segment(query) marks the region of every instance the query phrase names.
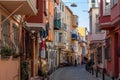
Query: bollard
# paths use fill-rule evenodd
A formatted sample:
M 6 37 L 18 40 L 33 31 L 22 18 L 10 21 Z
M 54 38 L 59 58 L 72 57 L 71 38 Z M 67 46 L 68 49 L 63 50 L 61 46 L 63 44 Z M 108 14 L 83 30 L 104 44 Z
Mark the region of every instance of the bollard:
M 94 75 L 93 67 L 91 68 L 92 72 L 92 75 Z
M 105 76 L 103 71 L 102 76 L 102 80 L 105 80 Z
M 103 68 L 102 76 L 102 80 L 105 80 L 105 68 Z
M 96 77 L 98 77 L 98 70 L 96 68 Z
M 115 80 L 114 76 L 113 78 L 112 76 L 112 80 Z

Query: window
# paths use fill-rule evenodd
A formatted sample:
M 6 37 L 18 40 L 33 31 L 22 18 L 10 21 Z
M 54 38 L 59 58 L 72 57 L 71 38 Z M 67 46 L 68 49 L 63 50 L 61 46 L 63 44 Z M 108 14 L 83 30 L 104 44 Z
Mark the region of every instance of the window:
M 57 19 L 57 13 L 58 15 L 57 11 L 57 8 L 55 6 L 54 11 L 54 19 Z
M 90 24 L 89 22 L 90 26 L 90 33 L 92 33 L 92 17 L 91 15 L 89 21 L 90 19 Z
M 111 46 L 110 48 L 111 44 L 110 38 L 108 38 L 107 40 L 106 38 L 106 43 L 105 54 L 105 58 L 109 60 L 110 58 L 111 60 Z
M 117 5 L 118 0 L 111 0 L 111 4 L 113 7 L 116 3 Z
M 103 11 L 103 15 L 110 15 L 110 0 L 105 0 L 104 2 L 104 6 L 103 9 L 104 7 Z
M 59 33 L 59 42 L 62 42 L 62 33 Z
M 19 42 L 19 30 L 15 24 L 13 24 L 12 29 L 12 36 L 13 40 L 12 45 L 12 50 L 15 51 L 16 51 L 17 46 L 18 48 Z
M 102 47 L 99 47 L 97 48 L 98 54 L 97 53 L 98 58 L 98 62 L 99 64 L 102 63 Z
M 61 1 L 60 3 L 60 11 L 61 9 Z
M 36 7 L 38 10 L 39 6 L 38 2 L 39 4 L 38 0 L 36 2 Z
M 10 22 L 11 21 L 7 20 L 3 22 L 1 26 L 2 26 L 2 35 L 1 33 L 2 37 L 2 41 L 1 39 L 2 43 L 1 45 L 2 47 L 9 46 L 10 34 L 9 36 L 10 32 Z M 1 16 L 2 22 L 6 17 L 5 16 Z
M 96 23 L 96 33 L 102 32 L 101 31 L 98 25 L 100 24 Z
M 95 4 L 93 2 L 92 5 L 93 9 L 95 6 Z
M 62 5 L 62 10 L 64 13 L 64 5 Z
M 95 0 L 91 0 L 91 3 L 95 3 Z
M 83 45 L 82 50 L 82 51 L 83 56 L 86 52 L 85 51 L 85 47 Z

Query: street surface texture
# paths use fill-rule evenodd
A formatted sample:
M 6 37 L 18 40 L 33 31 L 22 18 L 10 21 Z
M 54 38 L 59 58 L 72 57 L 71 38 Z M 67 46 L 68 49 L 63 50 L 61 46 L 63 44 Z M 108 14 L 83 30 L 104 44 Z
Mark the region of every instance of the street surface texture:
M 50 77 L 50 80 L 99 80 L 97 78 L 93 77 L 90 73 L 85 70 L 85 66 L 83 65 L 75 67 L 66 67 L 59 69 L 53 73 Z

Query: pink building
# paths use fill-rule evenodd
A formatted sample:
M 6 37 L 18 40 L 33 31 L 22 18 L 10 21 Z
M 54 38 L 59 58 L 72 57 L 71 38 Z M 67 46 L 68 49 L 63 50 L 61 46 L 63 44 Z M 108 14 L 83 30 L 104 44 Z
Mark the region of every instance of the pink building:
M 107 31 L 106 38 L 106 44 L 105 48 L 106 47 L 105 51 L 106 59 L 107 63 L 106 61 L 106 70 L 107 74 L 108 74 L 113 77 L 118 79 L 119 78 L 120 80 L 120 49 L 119 51 L 120 47 L 120 0 L 101 0 L 100 5 L 100 18 L 99 16 L 100 29 L 105 30 Z

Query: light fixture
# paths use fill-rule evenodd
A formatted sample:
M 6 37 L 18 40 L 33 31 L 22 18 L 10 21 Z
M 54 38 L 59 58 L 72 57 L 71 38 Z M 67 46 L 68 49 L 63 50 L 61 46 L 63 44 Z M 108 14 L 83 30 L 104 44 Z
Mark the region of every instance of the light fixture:
M 34 32 L 35 34 L 35 30 L 31 30 L 32 35 Z
M 72 2 L 71 7 L 77 7 L 77 6 L 74 2 L 73 4 Z

